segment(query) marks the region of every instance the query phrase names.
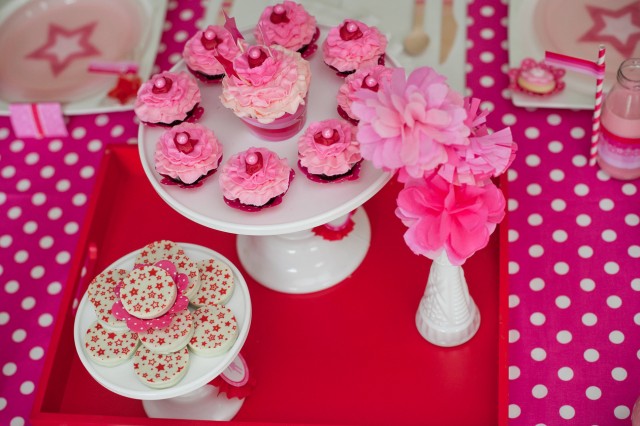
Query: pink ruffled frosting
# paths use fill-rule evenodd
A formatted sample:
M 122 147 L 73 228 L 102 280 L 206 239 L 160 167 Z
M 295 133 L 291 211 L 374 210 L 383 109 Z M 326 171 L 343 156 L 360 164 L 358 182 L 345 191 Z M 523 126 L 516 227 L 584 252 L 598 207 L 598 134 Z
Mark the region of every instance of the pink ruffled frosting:
M 299 50 L 310 43 L 315 33 L 317 26 L 315 17 L 309 15 L 302 5 L 296 3 L 291 1 L 286 0 L 278 5 L 266 7 L 262 14 L 254 31 L 254 35 L 258 43 L 271 45 L 276 44 L 295 51 Z M 284 9 L 284 14 L 275 14 L 273 20 L 274 7 L 278 12 L 280 8 Z M 285 15 L 287 18 L 279 18 L 279 15 Z
M 157 144 L 155 154 L 155 169 L 161 174 L 188 184 L 194 183 L 200 178 L 217 168 L 222 155 L 222 147 L 213 131 L 200 124 L 183 123 L 164 132 Z M 187 144 L 181 144 L 179 134 L 186 134 L 188 139 Z
M 356 138 L 356 128 L 346 121 L 338 119 L 329 119 L 310 124 L 298 141 L 298 149 L 300 164 L 307 169 L 309 173 L 317 175 L 336 176 L 349 172 L 362 158 L 359 144 Z M 327 138 L 332 132 L 336 141 L 330 144 L 317 143 L 315 139 L 326 140 L 332 137 Z
M 379 59 L 385 52 L 387 45 L 387 38 L 375 27 L 370 27 L 360 21 L 354 20 L 346 20 L 338 26 L 331 28 L 322 46 L 323 57 L 326 64 L 336 69 L 340 72 L 346 72 L 355 70 L 362 67 L 373 66 L 377 64 Z M 351 23 L 355 23 L 362 34 L 361 37 L 348 40 L 344 40 L 340 34 L 342 27 L 349 25 Z
M 248 49 L 234 60 L 233 65 L 238 76 L 227 76 L 222 83 L 223 89 L 220 98 L 223 105 L 232 110 L 237 116 L 256 119 L 263 124 L 268 124 L 288 113 L 293 115 L 300 105 L 305 103 L 311 77 L 310 65 L 298 52 L 292 51 L 280 46 L 275 45 L 268 48 L 264 46 L 258 47 L 266 52 L 268 56 L 261 65 L 250 68 L 248 54 L 256 46 Z
M 286 159 L 282 159 L 275 153 L 265 148 L 252 147 L 231 157 L 221 168 L 219 182 L 225 198 L 231 200 L 238 200 L 242 204 L 254 206 L 263 206 L 271 199 L 286 192 L 289 186 L 291 169 Z M 251 165 L 248 166 L 247 159 L 251 163 L 251 156 L 255 157 L 258 153 L 261 157 L 261 166 L 254 166 L 255 170 L 251 170 Z
M 141 86 L 138 92 L 134 110 L 137 116 L 142 122 L 151 123 L 164 123 L 169 124 L 177 120 L 184 120 L 188 114 L 201 100 L 201 94 L 198 86 L 194 78 L 188 73 L 183 71 L 176 73 L 166 71 L 155 75 Z M 169 89 L 164 92 L 158 93 L 154 92 L 154 88 L 157 80 L 163 78 L 171 81 Z
M 381 65 L 374 66 L 360 69 L 354 73 L 347 76 L 344 82 L 339 89 L 337 97 L 338 104 L 347 115 L 351 118 L 357 120 L 351 109 L 351 105 L 355 99 L 355 92 L 364 88 L 375 91 L 378 90 L 380 84 L 386 84 L 391 80 L 392 69 Z M 363 81 L 371 76 L 378 86 L 369 87 L 365 84 L 363 88 Z M 366 80 L 372 82 L 372 80 Z
M 215 76 L 225 74 L 224 68 L 214 56 L 219 55 L 231 61 L 240 53 L 240 51 L 229 31 L 223 27 L 210 25 L 203 30 L 199 31 L 186 42 L 183 51 L 183 57 L 188 67 L 193 70 L 200 72 L 208 76 Z M 209 34 L 213 33 L 212 44 L 209 49 L 203 43 L 203 37 L 206 31 Z M 215 47 L 211 46 L 215 43 Z

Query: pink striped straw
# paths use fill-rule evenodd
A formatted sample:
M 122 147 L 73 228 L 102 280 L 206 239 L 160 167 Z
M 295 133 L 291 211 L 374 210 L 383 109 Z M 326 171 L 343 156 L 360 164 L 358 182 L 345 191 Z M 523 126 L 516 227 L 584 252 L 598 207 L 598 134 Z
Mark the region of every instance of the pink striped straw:
M 593 167 L 596 163 L 597 147 L 600 131 L 600 121 L 603 97 L 603 88 L 605 65 L 605 52 L 606 50 L 604 45 L 600 45 L 598 55 L 597 65 L 602 68 L 602 73 L 597 78 L 596 83 L 595 102 L 592 123 L 592 132 L 589 159 L 589 165 Z

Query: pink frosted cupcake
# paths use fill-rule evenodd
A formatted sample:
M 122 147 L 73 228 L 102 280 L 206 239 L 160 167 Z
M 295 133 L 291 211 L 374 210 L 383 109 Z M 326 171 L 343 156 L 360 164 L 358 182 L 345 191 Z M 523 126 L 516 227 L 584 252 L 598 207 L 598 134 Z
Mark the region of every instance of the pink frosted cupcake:
M 317 182 L 338 182 L 346 180 L 354 180 L 358 177 L 360 164 L 362 160 L 359 143 L 356 139 L 356 128 L 344 120 L 336 119 L 330 119 L 322 121 L 311 123 L 298 142 L 298 164 L 300 168 L 310 180 Z
M 340 116 L 357 126 L 358 120 L 351 110 L 351 104 L 355 98 L 354 93 L 359 90 L 364 88 L 377 92 L 379 88 L 379 83 L 387 82 L 391 80 L 392 69 L 386 67 L 382 65 L 374 65 L 376 66 L 360 69 L 354 73 L 347 76 L 344 82 L 339 89 L 337 97 L 338 106 L 337 109 Z
M 254 35 L 258 43 L 269 45 L 276 44 L 291 50 L 297 51 L 302 54 L 305 58 L 309 56 L 317 50 L 317 44 L 315 43 L 319 37 L 320 32 L 316 22 L 316 19 L 307 12 L 301 4 L 286 0 L 281 4 L 266 7 L 262 14 L 254 31 Z
M 210 25 L 205 29 L 198 32 L 186 42 L 183 51 L 183 57 L 190 72 L 200 80 L 207 83 L 220 82 L 224 76 L 225 70 L 222 64 L 214 56 L 219 55 L 231 62 L 240 52 L 230 32 L 222 26 L 216 26 Z
M 337 71 L 339 75 L 345 76 L 361 68 L 384 64 L 384 56 L 387 45 L 387 38 L 375 27 L 370 27 L 360 21 L 347 19 L 338 26 L 331 28 L 322 46 L 323 59 L 326 64 Z
M 270 47 L 262 46 L 252 46 L 233 60 L 233 68 L 236 75 L 227 75 L 222 82 L 223 89 L 220 98 L 223 105 L 231 110 L 246 123 L 251 131 L 265 140 L 281 140 L 290 138 L 303 128 L 306 117 L 306 106 L 305 102 L 311 77 L 310 65 L 299 53 L 276 45 Z
M 141 86 L 137 94 L 134 110 L 140 121 L 146 124 L 152 124 L 170 126 L 176 125 L 192 117 L 196 118 L 203 112 L 199 105 L 202 96 L 194 77 L 183 71 L 176 73 L 166 71 L 155 75 Z
M 286 159 L 282 159 L 275 153 L 265 148 L 258 148 L 252 147 L 231 157 L 222 167 L 219 181 L 223 194 L 225 202 L 232 207 L 247 211 L 258 211 L 263 208 L 278 205 L 287 191 L 295 173 L 289 166 Z
M 196 184 L 216 171 L 222 158 L 222 147 L 213 131 L 202 125 L 190 123 L 183 123 L 164 132 L 157 144 L 155 154 L 155 170 L 170 181 L 187 186 Z

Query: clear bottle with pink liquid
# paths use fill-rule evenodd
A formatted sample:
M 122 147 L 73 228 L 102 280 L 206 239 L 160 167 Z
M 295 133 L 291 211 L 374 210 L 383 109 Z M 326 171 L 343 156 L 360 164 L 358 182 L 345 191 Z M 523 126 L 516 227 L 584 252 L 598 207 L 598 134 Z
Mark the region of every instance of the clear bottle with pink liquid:
M 597 160 L 601 169 L 614 178 L 624 180 L 630 180 L 640 177 L 640 58 L 632 58 L 624 61 L 620 66 L 617 75 L 617 81 L 604 100 L 601 119 L 601 131 L 598 143 Z

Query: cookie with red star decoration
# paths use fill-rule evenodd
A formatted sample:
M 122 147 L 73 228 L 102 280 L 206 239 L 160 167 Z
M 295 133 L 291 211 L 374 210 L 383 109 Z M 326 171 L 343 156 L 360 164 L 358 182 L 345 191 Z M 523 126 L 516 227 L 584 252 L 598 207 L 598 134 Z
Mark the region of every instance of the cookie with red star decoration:
M 150 387 L 159 389 L 173 386 L 183 379 L 187 372 L 190 354 L 186 347 L 178 351 L 166 354 L 156 352 L 149 349 L 144 346 L 140 346 L 133 357 L 133 365 L 136 375 L 140 381 Z
M 190 300 L 193 305 L 199 307 L 207 305 L 225 305 L 231 298 L 234 288 L 234 282 L 233 273 L 230 267 L 223 262 L 213 259 L 210 259 L 199 262 L 200 278 L 200 287 L 194 298 Z
M 129 331 L 121 331 L 109 330 L 102 326 L 99 322 L 95 322 L 87 330 L 84 337 L 84 349 L 89 358 L 96 363 L 104 366 L 111 367 L 121 364 L 131 358 L 136 351 L 139 343 L 138 335 Z
M 204 306 L 199 308 L 193 313 L 195 325 L 195 331 L 189 343 L 188 347 L 196 354 L 205 357 L 216 356 L 222 354 L 230 349 L 236 340 L 238 335 L 238 331 L 237 322 L 231 310 L 223 306 Z
M 177 287 L 171 275 L 161 268 L 156 266 L 145 265 L 133 270 L 122 281 L 122 286 L 120 289 L 120 300 L 125 310 L 131 315 L 137 318 L 144 319 L 151 319 L 159 317 L 166 313 L 173 305 L 177 296 Z
M 193 316 L 188 310 L 184 310 L 174 315 L 169 326 L 162 329 L 151 329 L 145 332 L 139 333 L 139 337 L 143 346 L 156 352 L 165 353 L 175 352 L 187 346 L 189 341 L 193 335 L 195 329 Z
M 115 290 L 118 283 L 120 281 L 130 273 L 122 268 L 104 271 L 95 277 L 90 283 L 87 290 L 87 295 L 89 300 L 94 307 L 95 312 L 99 322 L 107 328 L 115 330 L 127 330 L 126 322 L 118 319 L 112 314 L 112 307 L 117 298 Z

